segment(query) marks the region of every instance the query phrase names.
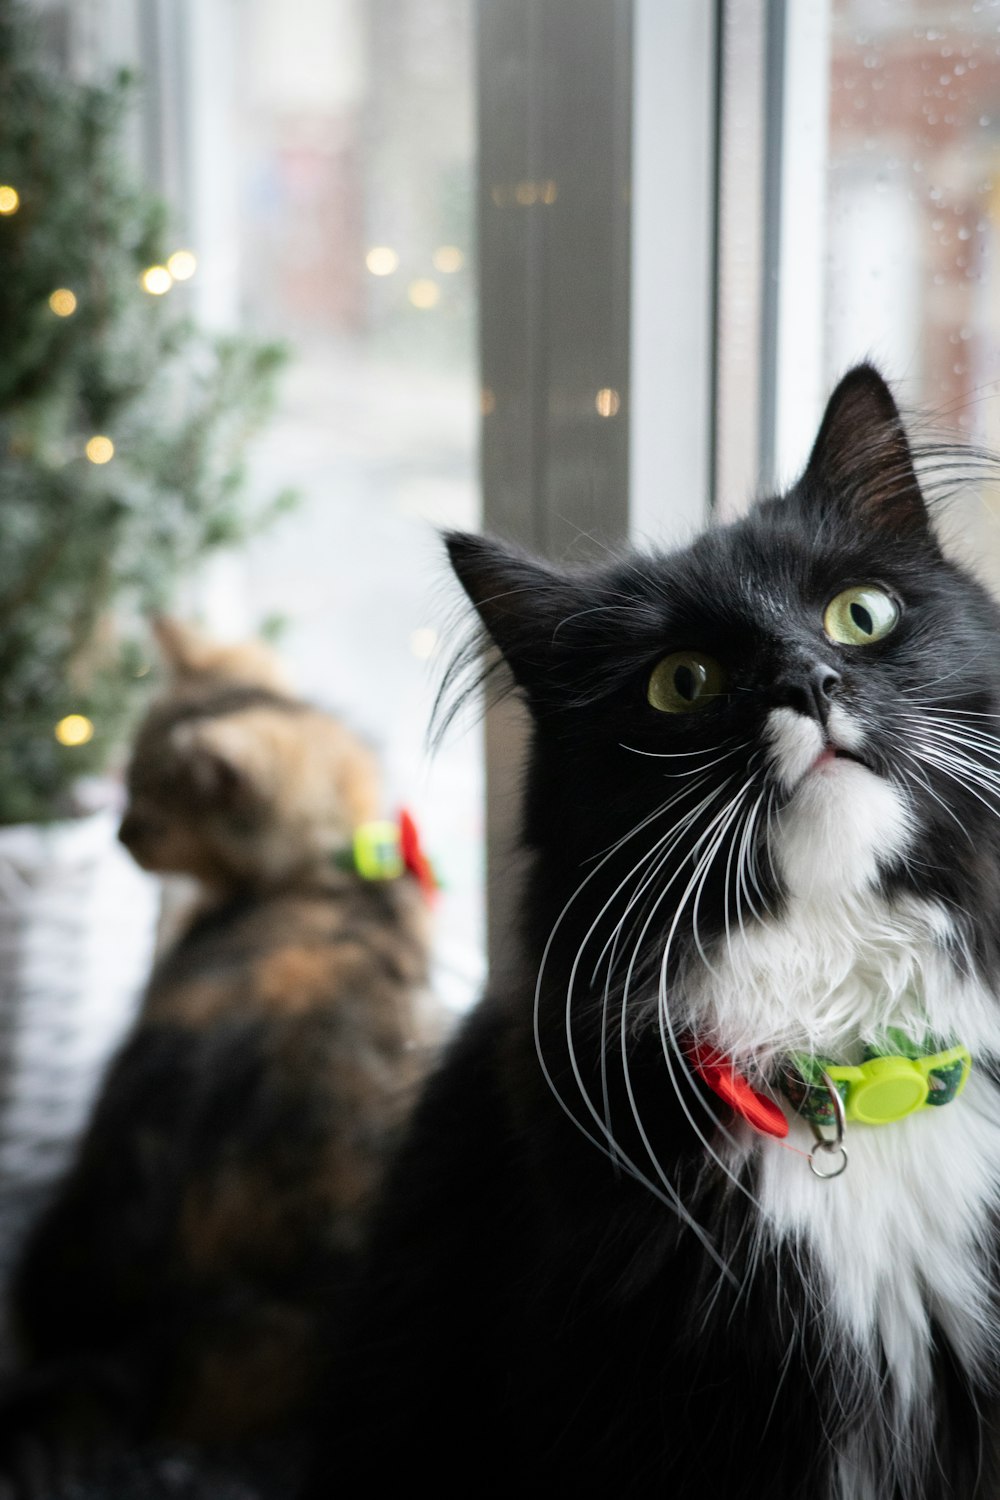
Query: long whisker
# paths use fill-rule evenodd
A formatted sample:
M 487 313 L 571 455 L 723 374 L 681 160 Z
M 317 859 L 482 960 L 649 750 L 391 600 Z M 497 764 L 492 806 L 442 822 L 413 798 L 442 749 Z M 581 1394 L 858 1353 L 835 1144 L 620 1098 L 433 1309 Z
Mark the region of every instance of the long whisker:
M 914 772 L 929 795 L 956 824 L 969 843 L 970 847 L 975 848 L 974 843 L 970 834 L 955 812 L 935 791 L 917 757 L 897 742 L 895 749 L 913 768 Z
M 618 886 L 583 939 L 577 957 L 579 961 L 590 935 L 615 897 L 643 867 L 656 860 L 652 874 L 647 874 L 630 898 L 622 915 L 598 957 L 591 976 L 591 987 L 595 983 L 601 963 L 610 946 L 602 1003 L 600 1042 L 602 1100 L 604 1107 L 604 1122 L 609 1138 L 615 1146 L 610 1118 L 610 1100 L 608 1080 L 608 1021 L 611 979 L 619 937 L 627 918 L 642 894 L 654 880 L 684 835 L 706 806 L 720 794 L 722 787 L 711 792 L 641 858 Z M 576 963 L 569 981 L 567 997 L 567 1013 L 571 1000 Z
M 631 829 L 629 833 L 587 859 L 583 863 L 591 863 L 595 860 L 599 860 L 603 863 L 640 832 L 662 816 L 667 810 L 681 800 L 689 796 L 699 786 L 696 782 L 691 785 L 680 788 L 674 794 Z
M 919 688 L 907 689 L 900 689 L 904 696 L 911 696 L 917 692 L 923 692 L 928 688 L 942 682 L 947 681 L 964 671 L 981 657 L 990 648 L 985 644 L 970 658 L 963 659 L 962 663 L 949 672 L 921 684 Z
M 671 1053 L 683 1064 L 683 1056 L 670 1015 L 667 997 L 667 980 L 671 948 L 685 907 L 696 881 L 700 880 L 702 871 L 696 870 L 677 906 L 661 957 L 658 994 L 658 1014 L 662 1052 L 679 1102 L 689 1123 L 710 1156 L 738 1190 L 744 1194 L 755 1207 L 760 1208 L 759 1200 L 722 1159 L 696 1121 L 677 1083 Z M 717 1129 L 734 1145 L 734 1138 L 710 1115 Z M 682 1076 L 694 1090 L 689 1073 L 684 1067 Z M 711 1113 L 705 1105 L 706 1113 Z
M 657 1172 L 663 1174 L 639 1112 L 628 1060 L 627 1034 L 629 993 L 636 963 L 646 934 L 659 906 L 679 874 L 678 869 L 659 893 L 635 943 L 622 993 L 619 1039 L 623 1079 L 634 1123 L 644 1146 Z M 696 1125 L 680 1090 L 669 1053 L 665 1052 L 668 1073 L 676 1095 L 692 1125 L 709 1152 L 728 1176 L 733 1177 Z M 704 861 L 709 857 L 703 854 L 698 862 L 677 910 L 673 931 L 690 894 L 701 875 Z M 730 803 L 715 818 L 712 824 L 716 824 L 730 812 Z M 711 1114 L 708 1106 L 695 1089 L 695 1095 L 707 1114 Z M 694 1089 L 693 1082 L 685 1067 L 683 1074 L 689 1088 Z M 722 1133 L 732 1140 L 728 1133 L 712 1116 L 713 1122 Z
M 547 959 L 556 936 L 568 912 L 584 889 L 613 855 L 653 819 L 656 814 L 651 814 L 614 845 L 578 886 L 564 906 L 553 926 L 543 952 L 535 987 L 533 1021 L 534 1045 L 543 1077 L 556 1102 L 570 1120 L 593 1145 L 617 1165 L 623 1166 L 659 1200 L 678 1215 L 696 1237 L 723 1274 L 735 1282 L 732 1272 L 715 1247 L 708 1233 L 690 1214 L 673 1184 L 652 1157 L 661 1185 L 656 1183 L 622 1152 L 617 1143 L 613 1152 L 584 1125 L 562 1097 L 546 1061 L 541 1039 L 540 1020 L 542 986 Z M 604 1130 L 604 1125 L 584 1090 L 584 1099 L 599 1129 Z
M 683 837 L 711 803 L 717 799 L 724 789 L 734 778 L 729 776 L 719 787 L 715 788 L 703 799 L 653 847 L 646 859 L 650 858 L 662 848 L 662 854 L 651 871 L 647 874 L 627 904 L 618 922 L 597 957 L 590 983 L 595 983 L 597 973 L 608 949 L 612 947 L 612 957 L 607 965 L 610 970 L 618 937 L 629 915 L 645 892 L 654 881 Z M 695 783 L 688 791 L 695 791 L 699 784 Z
M 635 754 L 649 758 L 664 759 L 690 758 L 696 754 L 705 752 L 690 751 L 686 752 L 656 752 L 644 750 L 619 742 L 620 748 Z M 718 764 L 749 745 L 750 741 L 745 741 L 731 747 L 716 759 L 696 769 L 706 769 L 710 766 Z
M 716 1119 L 708 1104 L 694 1087 L 693 1081 L 685 1065 L 678 1041 L 673 1031 L 666 1005 L 666 975 L 673 938 L 688 900 L 702 877 L 705 867 L 715 856 L 714 846 L 701 856 L 676 909 L 661 961 L 658 1002 L 659 1021 L 664 1059 L 675 1094 L 691 1126 L 711 1157 L 738 1189 L 756 1203 L 754 1196 L 720 1158 L 711 1143 L 696 1123 L 679 1084 L 671 1053 L 675 1054 L 681 1065 L 681 1077 L 717 1131 L 734 1145 L 734 1138 Z M 637 938 L 627 973 L 622 997 L 620 1035 L 623 1075 L 634 1122 L 642 1140 L 653 1161 L 657 1165 L 645 1128 L 640 1117 L 629 1070 L 627 1044 L 627 1020 L 628 998 L 635 965 L 647 931 L 669 887 L 679 871 L 671 879 L 660 893 Z M 712 822 L 716 823 L 731 811 L 731 802 Z
M 706 968 L 712 973 L 717 973 L 701 942 L 698 926 L 698 918 L 701 900 L 707 880 L 709 870 L 722 843 L 733 824 L 739 816 L 744 799 L 752 787 L 752 782 L 747 782 L 741 790 L 732 804 L 730 813 L 717 834 L 704 865 L 704 871 L 696 892 L 692 908 L 692 928 L 695 945 Z M 730 860 L 736 844 L 735 833 L 730 845 Z M 727 872 L 730 863 L 727 859 Z
M 984 791 L 1000 799 L 1000 783 L 990 781 L 978 776 L 973 776 L 968 773 L 964 776 L 957 774 L 950 763 L 940 755 L 928 751 L 927 747 L 923 747 L 923 753 L 916 752 L 916 758 L 923 761 L 925 765 L 933 766 L 962 788 L 995 815 L 998 811 L 997 807 L 992 805 L 975 789 L 977 785 Z

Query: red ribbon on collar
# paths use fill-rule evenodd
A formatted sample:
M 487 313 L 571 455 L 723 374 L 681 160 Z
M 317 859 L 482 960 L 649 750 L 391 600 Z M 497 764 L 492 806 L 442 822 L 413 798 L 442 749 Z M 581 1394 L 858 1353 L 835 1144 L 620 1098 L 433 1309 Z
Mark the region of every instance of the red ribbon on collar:
M 404 865 L 417 879 L 425 895 L 429 900 L 434 898 L 440 886 L 431 863 L 422 848 L 419 833 L 415 822 L 408 810 L 402 809 L 399 816 L 400 850 Z
M 780 1138 L 787 1137 L 789 1130 L 788 1120 L 779 1106 L 772 1100 L 753 1089 L 747 1079 L 737 1071 L 732 1061 L 710 1047 L 689 1039 L 684 1048 L 694 1071 L 717 1096 L 758 1132 Z

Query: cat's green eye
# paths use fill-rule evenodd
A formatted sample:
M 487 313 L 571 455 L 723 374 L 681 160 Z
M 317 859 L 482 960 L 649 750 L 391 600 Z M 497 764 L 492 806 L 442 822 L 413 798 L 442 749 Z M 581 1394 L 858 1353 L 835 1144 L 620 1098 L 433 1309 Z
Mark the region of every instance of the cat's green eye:
M 660 712 L 676 714 L 689 712 L 704 707 L 725 689 L 725 674 L 718 662 L 705 654 L 686 651 L 672 653 L 659 662 L 653 670 L 648 683 L 647 698 L 652 707 Z
M 843 645 L 862 646 L 879 641 L 891 633 L 899 619 L 899 609 L 895 602 L 884 590 L 872 585 L 861 585 L 844 590 L 833 598 L 827 606 L 823 621 L 825 632 L 832 641 Z

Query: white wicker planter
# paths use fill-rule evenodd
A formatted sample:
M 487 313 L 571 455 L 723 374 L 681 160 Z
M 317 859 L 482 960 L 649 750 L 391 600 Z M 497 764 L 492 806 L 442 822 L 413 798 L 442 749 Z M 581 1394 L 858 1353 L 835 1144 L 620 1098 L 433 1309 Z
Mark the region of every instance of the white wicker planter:
M 159 897 L 157 882 L 139 870 L 116 841 L 118 812 L 109 808 L 64 823 L 0 827 L 0 1189 L 50 1177 L 60 1167 L 89 1110 L 104 1065 L 132 1015 L 152 962 Z

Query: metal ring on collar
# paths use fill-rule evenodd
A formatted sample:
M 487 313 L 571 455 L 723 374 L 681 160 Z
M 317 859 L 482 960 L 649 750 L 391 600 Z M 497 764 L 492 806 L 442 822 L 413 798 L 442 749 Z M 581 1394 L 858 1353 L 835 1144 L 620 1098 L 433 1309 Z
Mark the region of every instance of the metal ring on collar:
M 814 1175 L 822 1180 L 829 1180 L 839 1176 L 846 1170 L 848 1163 L 848 1155 L 844 1140 L 846 1132 L 846 1116 L 844 1102 L 839 1090 L 830 1075 L 824 1069 L 822 1077 L 833 1104 L 836 1134 L 831 1140 L 822 1135 L 821 1128 L 817 1125 L 812 1126 L 817 1143 L 808 1157 L 810 1168 Z M 816 1157 L 821 1153 L 825 1156 L 840 1157 L 839 1163 L 827 1171 L 821 1170 Z

